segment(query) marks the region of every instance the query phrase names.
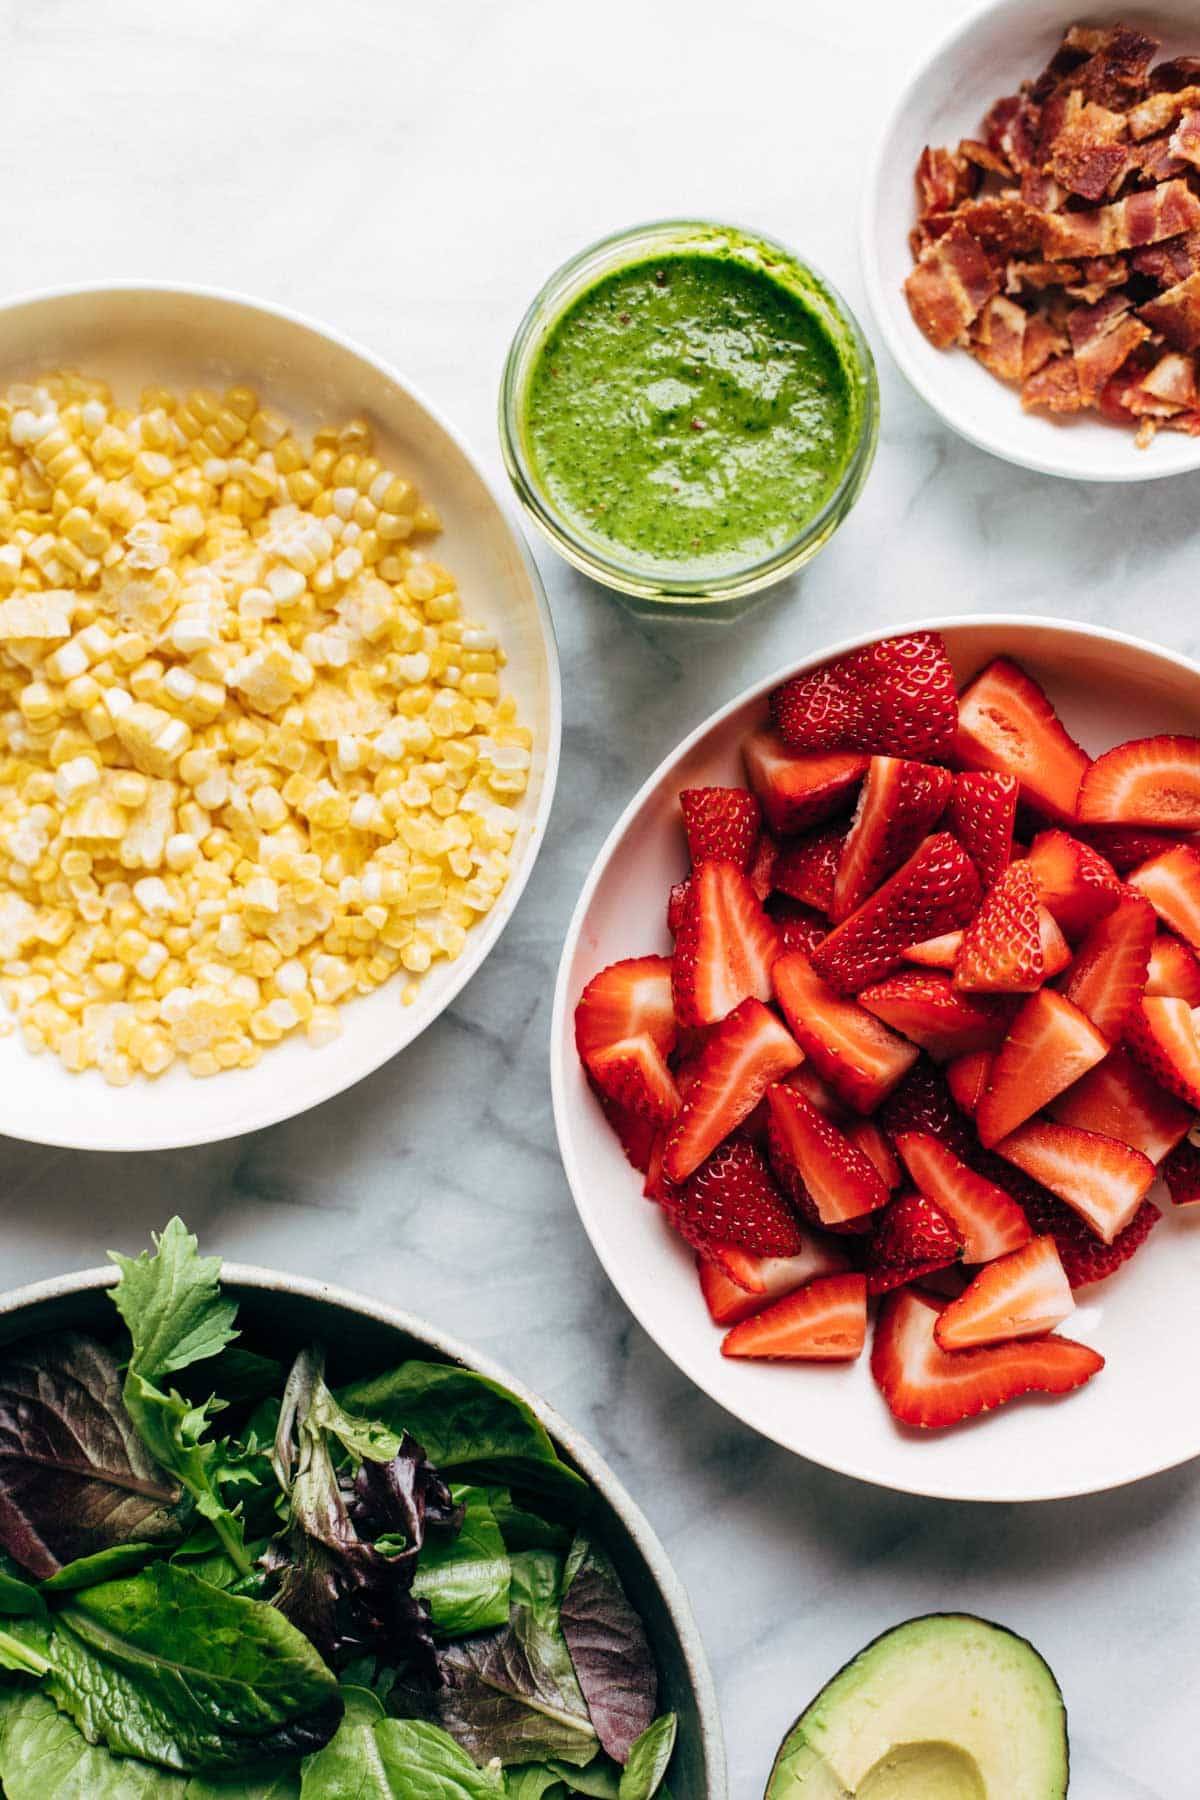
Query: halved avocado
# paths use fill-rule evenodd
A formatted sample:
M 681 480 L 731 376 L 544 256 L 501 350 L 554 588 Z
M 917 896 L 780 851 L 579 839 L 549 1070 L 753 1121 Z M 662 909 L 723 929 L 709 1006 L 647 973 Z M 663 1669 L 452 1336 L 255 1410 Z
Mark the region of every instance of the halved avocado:
M 1005 1629 L 969 1615 L 940 1614 L 910 1620 L 877 1638 L 825 1686 L 784 1739 L 768 1783 L 765 1800 L 1064 1800 L 1068 1789 L 1069 1760 L 1065 1705 L 1057 1683 L 1047 1664 L 1028 1642 Z

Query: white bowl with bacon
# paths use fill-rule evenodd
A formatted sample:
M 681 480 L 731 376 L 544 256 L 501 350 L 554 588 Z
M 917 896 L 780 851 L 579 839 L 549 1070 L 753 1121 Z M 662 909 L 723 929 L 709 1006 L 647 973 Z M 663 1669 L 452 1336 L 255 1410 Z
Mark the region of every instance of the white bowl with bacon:
M 1200 28 L 1191 0 L 1163 0 L 1149 10 L 1116 4 L 1083 7 L 1078 0 L 991 0 L 929 51 L 904 87 L 882 133 L 865 186 L 861 245 L 865 281 L 877 324 L 896 362 L 915 390 L 963 437 L 1004 460 L 1048 474 L 1092 481 L 1137 481 L 1200 469 Z M 1160 47 L 1146 52 L 1119 100 L 1101 86 L 1073 88 L 1074 69 L 1058 76 L 1052 99 L 1028 95 L 1076 23 L 1080 57 L 1122 21 Z M 1007 98 L 1022 96 L 1027 94 L 1015 147 Z M 1056 262 L 1049 311 L 1040 273 Z M 1079 274 L 1069 284 L 1059 278 L 1067 261 Z M 1114 103 L 1102 108 L 1087 98 L 1098 90 Z M 1049 122 L 1049 106 L 1057 108 L 1057 136 Z

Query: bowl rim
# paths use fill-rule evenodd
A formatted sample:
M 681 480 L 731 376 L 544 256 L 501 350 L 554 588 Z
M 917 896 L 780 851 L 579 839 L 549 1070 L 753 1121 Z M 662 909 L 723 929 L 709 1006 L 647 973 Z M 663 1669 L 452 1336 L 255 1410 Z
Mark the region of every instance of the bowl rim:
M 165 295 L 244 307 L 306 331 L 349 353 L 403 392 L 421 409 L 459 454 L 490 499 L 510 539 L 528 581 L 546 661 L 548 713 L 544 776 L 537 806 L 529 819 L 525 855 L 513 867 L 494 909 L 475 929 L 479 936 L 447 970 L 446 988 L 436 1009 L 411 1037 L 360 1069 L 344 1074 L 340 1060 L 330 1061 L 329 1084 L 319 1098 L 297 1107 L 289 1103 L 287 1083 L 277 1084 L 277 1099 L 231 1130 L 181 1128 L 166 1142 L 147 1143 L 135 1137 L 101 1146 L 82 1145 L 73 1137 L 39 1130 L 36 1115 L 18 1135 L 21 1141 L 100 1154 L 117 1154 L 175 1150 L 228 1141 L 305 1114 L 337 1097 L 413 1046 L 430 1026 L 452 1005 L 495 948 L 511 920 L 544 846 L 560 768 L 562 724 L 562 678 L 555 624 L 541 576 L 512 503 L 463 436 L 423 391 L 386 359 L 347 334 L 307 313 L 231 288 L 150 278 L 122 278 L 53 285 L 0 297 L 0 332 L 9 314 L 26 307 L 112 293 L 150 298 Z
M 723 1728 L 710 1664 L 688 1594 L 665 1549 L 642 1510 L 595 1447 L 554 1408 L 503 1367 L 417 1315 L 351 1288 L 256 1265 L 221 1259 L 221 1282 L 265 1294 L 282 1293 L 322 1302 L 406 1334 L 449 1360 L 499 1383 L 529 1407 L 621 1520 L 659 1591 L 679 1640 L 684 1667 L 695 1698 L 708 1800 L 728 1800 L 729 1792 Z M 29 1306 L 68 1299 L 114 1286 L 119 1277 L 115 1266 L 99 1266 L 51 1277 L 0 1293 L 0 1320 L 9 1320 Z
M 915 394 L 952 430 L 971 444 L 1009 464 L 1059 479 L 1125 485 L 1193 474 L 1200 466 L 1200 439 L 1196 440 L 1189 462 L 1169 468 L 1145 454 L 1127 464 L 1115 461 L 1100 469 L 1079 470 L 1072 466 L 1066 450 L 1070 433 L 1063 432 L 1063 453 L 1057 456 L 1027 448 L 1018 435 L 998 437 L 976 421 L 975 415 L 943 399 L 940 384 L 930 384 L 919 366 L 905 318 L 898 321 L 890 303 L 890 287 L 885 288 L 880 261 L 880 189 L 887 158 L 887 145 L 900 119 L 912 110 L 914 92 L 936 65 L 949 58 L 986 17 L 1012 4 L 1012 0 L 974 0 L 910 62 L 894 101 L 875 135 L 865 171 L 859 213 L 859 262 L 872 318 L 895 364 Z M 1024 419 L 1017 395 L 1013 395 L 1016 420 Z M 1132 449 L 1132 437 L 1116 437 Z
M 556 978 L 550 1033 L 550 1065 L 552 1108 L 560 1158 L 579 1220 L 596 1257 L 629 1312 L 664 1355 L 714 1403 L 749 1430 L 806 1461 L 890 1492 L 979 1505 L 1025 1504 L 1076 1498 L 1129 1486 L 1200 1457 L 1200 1450 L 1151 1460 L 1116 1480 L 1003 1494 L 965 1494 L 951 1483 L 902 1481 L 882 1476 L 851 1456 L 816 1455 L 797 1449 L 774 1431 L 748 1423 L 705 1373 L 697 1375 L 644 1320 L 628 1291 L 620 1265 L 603 1250 L 591 1233 L 580 1196 L 587 1190 L 587 1178 L 568 1124 L 567 1072 L 575 1061 L 571 969 L 593 897 L 623 836 L 642 809 L 694 748 L 738 711 L 766 695 L 782 681 L 899 632 L 949 632 L 967 627 L 1017 631 L 1029 628 L 1065 632 L 1080 639 L 1131 648 L 1177 665 L 1200 684 L 1200 661 L 1137 636 L 1111 628 L 1049 615 L 998 612 L 938 616 L 903 622 L 892 629 L 877 626 L 822 647 L 753 681 L 695 727 L 659 762 L 619 814 L 591 864 L 567 928 Z M 713 1368 L 721 1363 L 713 1347 Z

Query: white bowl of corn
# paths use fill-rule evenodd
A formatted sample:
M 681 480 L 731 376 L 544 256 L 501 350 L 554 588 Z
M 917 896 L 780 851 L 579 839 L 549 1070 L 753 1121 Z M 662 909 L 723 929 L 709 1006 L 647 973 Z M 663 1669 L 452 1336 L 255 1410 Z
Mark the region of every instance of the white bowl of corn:
M 117 286 L 34 295 L 0 306 L 0 1133 L 92 1150 L 166 1149 L 233 1136 L 298 1113 L 351 1085 L 410 1043 L 446 1007 L 491 949 L 516 904 L 540 846 L 558 767 L 560 687 L 552 623 L 535 568 L 495 492 L 456 436 L 396 374 L 360 349 L 302 318 L 231 295 L 170 287 Z

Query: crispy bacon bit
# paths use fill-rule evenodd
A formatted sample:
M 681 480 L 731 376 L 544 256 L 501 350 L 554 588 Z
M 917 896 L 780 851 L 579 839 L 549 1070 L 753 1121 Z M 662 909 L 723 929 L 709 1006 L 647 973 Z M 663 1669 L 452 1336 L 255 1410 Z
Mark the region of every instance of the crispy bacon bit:
M 1129 276 L 1128 262 L 1124 254 L 1111 257 L 1100 257 L 1087 259 L 1083 266 L 1080 279 L 1066 284 L 1066 292 L 1073 298 L 1089 304 L 1094 304 L 1103 298 L 1111 289 L 1124 286 Z M 1051 265 L 1070 267 L 1069 265 Z
M 1174 415 L 1169 418 L 1156 421 L 1161 428 L 1183 432 L 1193 436 L 1200 436 L 1200 409 Z
M 1174 349 L 1188 351 L 1200 348 L 1200 268 L 1170 288 L 1155 299 L 1144 303 L 1139 309 L 1139 314 L 1149 327 L 1160 334 Z
M 1000 278 L 988 261 L 981 245 L 960 220 L 928 247 L 904 284 L 910 308 L 919 327 L 937 348 L 946 348 L 961 339 L 988 299 L 998 291 Z
M 1182 56 L 1158 64 L 1151 72 L 1149 85 L 1152 92 L 1178 92 L 1191 85 L 1200 84 L 1200 56 Z
M 1168 142 L 1169 153 L 1194 167 L 1200 167 L 1200 110 L 1191 110 L 1183 115 Z
M 945 149 L 926 146 L 919 159 L 916 176 L 919 202 L 919 216 L 923 221 L 928 215 L 950 212 L 976 191 L 980 179 L 978 170 L 964 159 Z
M 1108 380 L 1149 336 L 1148 328 L 1137 318 L 1123 317 L 1110 328 L 1075 349 L 1074 356 L 1080 391 L 1085 406 L 1095 406 Z
M 1200 85 L 1190 85 L 1181 89 L 1153 94 L 1132 109 L 1128 116 L 1129 134 L 1137 142 L 1173 128 L 1178 119 L 1186 112 L 1200 106 Z
M 1071 192 L 1089 200 L 1097 201 L 1118 187 L 1129 166 L 1129 152 L 1123 141 L 1126 130 L 1125 117 L 1094 102 L 1085 103 L 1079 91 L 1072 91 L 1068 98 L 1063 124 L 1049 144 L 1047 165 L 1052 176 Z
M 1039 291 L 1052 287 L 1069 287 L 1083 279 L 1083 267 L 1069 262 L 1024 261 L 1013 258 L 1006 263 L 1005 280 L 1005 291 L 1012 296 L 1024 289 Z
M 1074 358 L 1068 354 L 1053 357 L 1035 373 L 1025 379 L 1021 392 L 1022 406 L 1027 410 L 1045 409 L 1054 412 L 1068 413 L 1081 410 L 1084 405 Z
M 1022 378 L 1026 380 L 1037 373 L 1053 358 L 1063 355 L 1069 346 L 1067 336 L 1043 314 L 1034 314 L 1028 317 L 1023 342 Z
M 1150 65 L 1159 46 L 1158 41 L 1129 26 L 1118 24 L 1107 31 L 1096 34 L 1080 31 L 1080 40 L 1089 35 L 1095 44 L 1088 61 L 1071 75 L 1070 85 L 1082 92 L 1085 100 L 1118 110 L 1127 110 L 1147 92 Z
M 984 122 L 983 135 L 989 146 L 1004 157 L 1014 171 L 1020 173 L 1034 166 L 1040 120 L 1039 109 L 1027 95 L 1019 94 L 997 100 Z
M 1012 181 L 1015 172 L 1006 157 L 989 143 L 975 139 L 962 139 L 958 148 L 958 156 L 985 174 L 994 174 L 1007 183 Z
M 1135 179 L 1158 183 L 1186 173 L 1188 163 L 1172 153 L 1170 148 L 1172 133 L 1166 132 L 1138 143 L 1127 146 L 1128 160 L 1128 172 L 1134 175 Z
M 1135 251 L 1131 259 L 1132 267 L 1138 273 L 1157 281 L 1166 289 L 1182 281 L 1200 268 L 1200 230 Z
M 1129 389 L 1123 402 L 1131 413 L 1165 419 L 1175 414 L 1196 408 L 1198 397 L 1195 368 L 1192 358 L 1179 352 L 1168 352 L 1160 357 L 1151 370 Z
M 968 202 L 959 208 L 957 217 L 974 237 L 989 250 L 1006 256 L 1040 249 L 1040 213 L 1013 193 L 985 196 Z
M 972 330 L 969 347 L 973 355 L 998 378 L 1016 383 L 1021 381 L 1024 373 L 1023 348 L 1029 316 L 1016 302 L 1001 295 L 991 298 L 981 311 Z
M 1043 251 L 1048 258 L 1107 255 L 1200 228 L 1200 203 L 1183 180 L 1172 180 L 1148 191 L 1137 192 L 1107 206 L 1068 213 L 1042 214 L 1039 221 Z
M 1067 199 L 1067 191 L 1053 176 L 1038 170 L 1028 170 L 1022 176 L 1020 188 L 1020 199 L 1027 207 L 1041 211 L 1057 211 Z

